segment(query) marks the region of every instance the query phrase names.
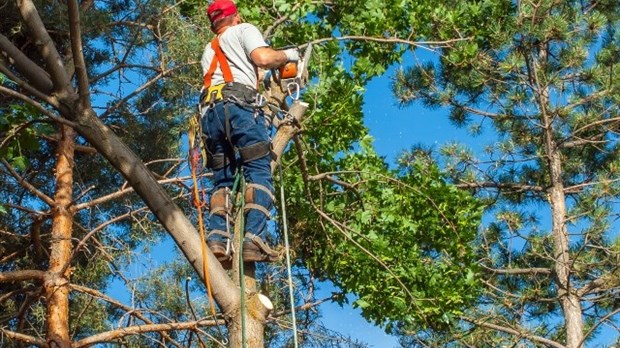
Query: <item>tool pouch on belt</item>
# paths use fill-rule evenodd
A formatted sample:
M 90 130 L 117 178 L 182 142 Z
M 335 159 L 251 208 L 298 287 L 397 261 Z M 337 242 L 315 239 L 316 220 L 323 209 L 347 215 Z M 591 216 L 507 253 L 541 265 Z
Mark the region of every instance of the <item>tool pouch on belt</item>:
M 226 84 L 222 83 L 223 84 L 214 85 L 203 91 L 200 97 L 200 101 L 201 105 L 206 105 L 216 103 L 224 99 L 222 91 Z
M 208 89 L 204 90 L 200 98 L 201 104 L 202 105 L 214 104 L 225 99 L 230 99 L 235 102 L 242 104 L 242 106 L 253 106 L 256 102 L 258 93 L 256 89 L 240 83 L 232 82 L 230 83 L 223 83 L 209 87 Z

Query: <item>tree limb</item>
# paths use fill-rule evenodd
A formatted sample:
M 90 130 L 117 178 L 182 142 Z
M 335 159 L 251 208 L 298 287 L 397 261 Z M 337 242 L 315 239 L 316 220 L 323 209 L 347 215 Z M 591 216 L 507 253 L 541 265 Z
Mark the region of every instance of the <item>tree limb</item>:
M 4 159 L 2 159 L 1 162 L 11 175 L 16 179 L 18 183 L 31 193 L 42 200 L 51 207 L 55 204 L 54 200 L 50 197 L 45 194 L 32 185 L 19 175 L 9 163 Z
M 462 182 L 455 185 L 459 188 L 467 189 L 484 188 L 493 188 L 500 189 L 513 190 L 516 192 L 523 192 L 530 191 L 539 192 L 543 192 L 546 190 L 543 186 L 530 185 L 515 183 L 507 183 L 485 182 L 469 182 L 471 183 Z
M 133 308 L 129 307 L 118 301 L 96 290 L 75 284 L 70 284 L 71 289 L 72 289 L 105 301 L 118 307 L 124 310 L 131 315 L 139 319 L 148 324 L 152 324 L 149 318 L 144 315 L 139 311 L 134 310 Z M 179 348 L 183 347 L 168 335 L 168 333 L 162 330 L 161 334 L 172 343 Z
M 79 8 L 76 0 L 69 0 L 67 3 L 68 11 L 71 46 L 77 79 L 80 102 L 83 108 L 91 108 L 88 76 L 86 66 L 83 54 L 83 47 L 81 35 Z
M 7 330 L 3 329 L 5 328 L 0 328 L 0 332 L 4 335 L 11 339 L 30 344 L 40 347 L 48 347 L 48 345 L 46 341 L 42 339 L 37 338 L 33 336 L 27 335 L 20 333 Z
M 22 270 L 20 271 L 4 272 L 0 272 L 0 283 L 9 282 L 16 282 L 23 281 L 36 280 L 43 281 L 47 275 L 47 273 L 43 271 L 37 270 Z
M 153 332 L 157 332 L 181 330 L 191 330 L 200 327 L 217 325 L 218 323 L 212 320 L 197 320 L 199 321 L 185 322 L 177 322 L 162 324 L 151 324 L 130 326 L 97 334 L 73 343 L 72 347 L 74 348 L 87 347 L 96 343 L 109 342 L 113 342 L 121 338 L 132 335 Z
M 70 81 L 64 69 L 61 57 L 57 50 L 38 13 L 32 0 L 18 0 L 17 4 L 25 23 L 29 29 L 29 31 L 34 37 L 36 43 L 46 63 L 46 66 L 51 77 L 55 91 L 67 95 L 72 92 Z
M 559 343 L 540 336 L 534 335 L 528 332 L 521 328 L 517 329 L 512 328 L 498 325 L 475 319 L 466 317 L 461 317 L 461 319 L 471 323 L 478 326 L 495 330 L 516 336 L 525 338 L 530 340 L 534 342 L 540 343 L 556 348 L 565 348 L 565 346 Z
M 19 73 L 24 76 L 35 89 L 44 94 L 48 94 L 53 90 L 53 85 L 49 75 L 47 72 L 31 60 L 16 47 L 5 36 L 0 33 L 0 54 L 7 57 L 9 59 L 9 63 L 12 64 Z
M 552 269 L 546 268 L 539 268 L 535 267 L 531 268 L 525 268 L 503 269 L 496 269 L 488 267 L 483 264 L 481 266 L 487 270 L 494 274 L 513 275 L 549 275 L 553 273 Z

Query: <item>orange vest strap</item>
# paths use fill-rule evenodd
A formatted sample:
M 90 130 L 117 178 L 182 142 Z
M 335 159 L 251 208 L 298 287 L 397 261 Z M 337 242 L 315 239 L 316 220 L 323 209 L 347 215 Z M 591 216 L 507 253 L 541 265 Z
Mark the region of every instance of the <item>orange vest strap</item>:
M 221 49 L 219 42 L 219 38 L 217 37 L 211 41 L 211 47 L 214 51 L 215 55 L 207 72 L 204 76 L 204 87 L 208 89 L 211 85 L 211 80 L 214 73 L 218 65 L 218 63 L 223 74 L 224 80 L 227 84 L 233 81 L 232 73 L 226 57 Z

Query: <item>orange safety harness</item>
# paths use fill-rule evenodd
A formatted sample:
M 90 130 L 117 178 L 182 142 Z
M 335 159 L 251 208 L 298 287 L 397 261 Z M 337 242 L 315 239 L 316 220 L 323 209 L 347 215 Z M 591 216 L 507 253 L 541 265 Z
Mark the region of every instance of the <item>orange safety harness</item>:
M 223 74 L 224 80 L 227 83 L 233 82 L 233 78 L 231 70 L 227 59 L 220 46 L 219 41 L 219 35 L 211 41 L 211 47 L 215 54 L 214 58 L 211 63 L 208 71 L 204 76 L 204 88 L 207 89 L 211 86 L 211 81 L 214 73 L 218 65 Z

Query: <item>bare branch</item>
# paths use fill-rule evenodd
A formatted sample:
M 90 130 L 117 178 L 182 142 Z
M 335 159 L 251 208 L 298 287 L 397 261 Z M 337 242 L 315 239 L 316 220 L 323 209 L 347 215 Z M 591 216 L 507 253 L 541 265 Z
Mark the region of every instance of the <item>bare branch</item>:
M 9 282 L 17 282 L 22 281 L 37 280 L 42 281 L 46 277 L 47 273 L 43 271 L 35 270 L 20 270 L 22 271 L 4 272 L 0 272 L 0 283 Z
M 184 322 L 177 322 L 162 324 L 150 324 L 125 327 L 109 331 L 94 335 L 76 342 L 71 346 L 75 348 L 87 347 L 96 343 L 109 342 L 113 342 L 127 336 L 152 332 L 157 332 L 181 330 L 192 330 L 201 327 L 218 325 L 218 322 L 211 320 L 198 320 L 200 321 Z
M 552 269 L 546 268 L 535 268 L 537 267 L 530 268 L 525 268 L 503 269 L 496 269 L 488 267 L 483 264 L 482 267 L 494 274 L 511 275 L 549 275 L 553 273 Z
M 544 192 L 545 188 L 541 186 L 529 185 L 514 183 L 506 183 L 484 182 L 472 182 L 468 183 L 463 182 L 455 185 L 459 188 L 465 189 L 486 188 L 494 188 L 499 189 L 512 190 L 515 192 L 524 192 L 529 191 L 540 192 Z
M 342 41 L 365 41 L 392 44 L 403 44 L 425 49 L 435 51 L 430 47 L 450 47 L 453 43 L 472 40 L 469 38 L 463 38 L 441 41 L 414 41 L 393 37 L 374 37 L 366 36 L 344 35 L 346 36 L 324 38 L 315 40 L 309 43 L 316 44 L 333 40 Z M 302 48 L 308 44 L 300 46 Z
M 63 66 L 61 57 L 56 48 L 53 41 L 46 30 L 44 25 L 32 1 L 33 0 L 18 0 L 17 4 L 25 23 L 28 27 L 30 32 L 34 37 L 44 59 L 52 80 L 55 91 L 66 93 L 72 92 L 70 81 Z
M 124 310 L 131 315 L 139 319 L 148 324 L 152 324 L 149 318 L 144 315 L 139 311 L 134 310 L 133 308 L 129 307 L 118 301 L 96 290 L 75 284 L 71 284 L 70 287 L 74 290 L 84 293 L 96 298 L 103 300 L 120 308 Z M 169 336 L 167 332 L 162 332 L 163 336 L 172 343 L 179 348 L 183 347 L 177 342 Z
M 101 204 L 111 200 L 119 198 L 134 192 L 133 187 L 125 187 L 120 190 L 104 196 L 91 200 L 91 201 L 74 205 L 71 209 L 74 212 Z M 177 183 L 186 181 L 189 177 L 181 177 L 179 178 L 165 179 L 156 181 L 160 184 Z
M 71 46 L 77 79 L 80 102 L 84 109 L 91 107 L 88 77 L 86 66 L 83 54 L 83 47 L 81 35 L 79 9 L 78 4 L 76 0 L 69 0 L 67 4 L 68 8 Z
M 597 330 L 599 326 L 612 317 L 619 313 L 620 313 L 620 308 L 617 308 L 604 316 L 589 329 L 584 335 L 584 336 L 577 346 L 578 348 L 582 347 L 589 336 Z
M 48 73 L 31 60 L 9 41 L 4 35 L 0 34 L 0 54 L 7 57 L 10 64 L 14 66 L 17 71 L 26 78 L 35 89 L 45 94 L 51 93 L 53 86 Z M 4 70 L 3 73 L 8 76 Z M 4 64 L 0 64 L 1 67 Z
M 40 347 L 48 347 L 48 345 L 46 341 L 29 335 L 27 335 L 20 333 L 7 330 L 3 329 L 5 328 L 0 328 L 0 332 L 4 335 L 11 339 L 30 344 Z
M 565 346 L 559 343 L 540 336 L 534 335 L 530 333 L 521 327 L 517 328 L 512 328 L 494 324 L 484 321 L 466 317 L 460 317 L 464 320 L 478 326 L 495 330 L 516 336 L 525 338 L 530 340 L 534 342 L 541 343 L 552 347 L 559 348 L 565 348 Z
M 295 5 L 282 16 L 281 16 L 273 22 L 273 24 L 266 29 L 263 34 L 264 37 L 267 38 L 272 34 L 270 33 L 281 24 L 285 22 L 290 19 L 291 15 L 297 13 L 297 12 L 299 8 L 303 3 L 304 2 L 297 2 Z
M 44 115 L 56 122 L 67 125 L 72 127 L 76 124 L 63 118 L 57 116 L 44 107 L 39 103 L 24 95 L 15 91 L 2 86 L 0 86 L 0 93 L 14 97 L 27 103 L 33 106 Z M 52 106 L 56 106 L 55 101 L 51 100 L 45 96 L 43 96 L 43 100 L 50 103 Z

